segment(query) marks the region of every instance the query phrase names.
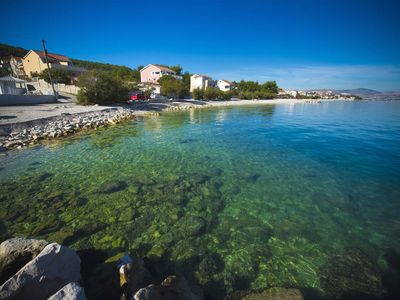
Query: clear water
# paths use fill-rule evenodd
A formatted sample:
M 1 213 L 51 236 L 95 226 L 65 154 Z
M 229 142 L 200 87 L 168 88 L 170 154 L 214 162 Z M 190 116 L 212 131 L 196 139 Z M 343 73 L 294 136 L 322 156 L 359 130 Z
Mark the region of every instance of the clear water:
M 321 294 L 336 297 L 348 291 L 379 295 L 383 289 L 380 276 L 388 267 L 384 254 L 390 249 L 400 250 L 400 101 L 386 102 L 335 102 L 316 104 L 271 105 L 231 108 L 202 109 L 179 113 L 166 113 L 161 116 L 95 131 L 24 150 L 5 153 L 0 158 L 0 240 L 13 236 L 32 236 L 60 242 L 76 249 L 94 249 L 106 251 L 109 256 L 128 251 L 134 255 L 146 257 L 159 277 L 173 273 L 183 273 L 191 282 L 201 285 L 208 296 L 219 298 L 234 290 L 275 286 L 291 286 L 311 289 Z M 350 278 L 345 276 L 355 268 L 358 273 Z

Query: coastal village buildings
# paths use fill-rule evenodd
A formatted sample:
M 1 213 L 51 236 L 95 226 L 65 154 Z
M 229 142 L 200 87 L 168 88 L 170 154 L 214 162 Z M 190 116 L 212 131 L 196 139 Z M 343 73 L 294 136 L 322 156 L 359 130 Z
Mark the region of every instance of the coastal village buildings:
M 44 51 L 31 50 L 23 57 L 23 68 L 27 77 L 31 78 L 33 74 L 40 73 L 47 68 L 47 66 Z M 69 58 L 63 55 L 58 54 L 48 53 L 49 67 L 55 69 L 60 69 L 67 70 L 73 72 L 77 74 L 82 73 L 86 69 L 78 67 L 75 67 L 72 62 Z
M 204 89 L 208 87 L 209 86 L 215 87 L 217 86 L 217 82 L 213 80 L 212 79 L 212 78 L 206 75 L 195 74 L 191 76 L 190 81 L 190 92 L 193 92 L 193 90 L 198 89 Z
M 10 61 L 10 66 L 12 74 L 12 76 L 17 78 L 24 79 L 26 78 L 26 76 L 23 65 L 23 58 L 19 57 L 11 56 Z
M 158 82 L 161 77 L 167 75 L 172 76 L 180 81 L 183 77 L 178 75 L 175 71 L 169 68 L 162 65 L 154 64 L 149 64 L 140 70 L 141 84 L 141 90 L 145 91 L 149 89 L 152 91 L 151 98 L 157 98 L 161 93 L 161 87 Z
M 182 79 L 182 77 L 177 75 L 175 71 L 168 68 L 164 66 L 155 64 L 150 64 L 140 70 L 141 82 L 144 83 L 153 83 L 157 84 L 159 79 L 163 76 L 165 75 L 169 75 L 174 77 L 177 79 Z
M 218 88 L 222 91 L 227 91 L 232 90 L 234 86 L 233 82 L 226 80 L 218 80 L 217 83 Z

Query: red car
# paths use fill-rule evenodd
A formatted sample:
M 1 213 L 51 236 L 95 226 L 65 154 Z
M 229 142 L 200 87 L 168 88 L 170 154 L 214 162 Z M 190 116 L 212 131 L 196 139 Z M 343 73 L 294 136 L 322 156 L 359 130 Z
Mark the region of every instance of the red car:
M 135 93 L 130 93 L 130 100 L 128 102 L 143 100 L 146 100 L 146 98 L 143 93 L 137 92 L 133 92 Z

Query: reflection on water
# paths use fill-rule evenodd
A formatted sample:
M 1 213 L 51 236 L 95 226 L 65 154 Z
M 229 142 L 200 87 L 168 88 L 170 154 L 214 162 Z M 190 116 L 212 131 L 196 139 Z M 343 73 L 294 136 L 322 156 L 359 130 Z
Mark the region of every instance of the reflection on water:
M 310 293 L 342 298 L 351 295 L 380 295 L 389 284 L 381 279 L 397 273 L 394 261 L 400 247 L 400 102 L 334 102 L 334 103 L 257 106 L 193 110 L 186 112 L 166 113 L 161 116 L 96 131 L 92 133 L 60 140 L 55 147 L 42 146 L 17 152 L 10 152 L 0 158 L 0 240 L 16 235 L 38 237 L 60 242 L 75 248 L 102 251 L 110 256 L 126 251 L 147 258 L 156 277 L 163 278 L 166 274 L 182 272 L 191 282 L 205 287 L 205 293 L 220 298 L 233 290 L 274 286 L 293 286 L 305 289 Z

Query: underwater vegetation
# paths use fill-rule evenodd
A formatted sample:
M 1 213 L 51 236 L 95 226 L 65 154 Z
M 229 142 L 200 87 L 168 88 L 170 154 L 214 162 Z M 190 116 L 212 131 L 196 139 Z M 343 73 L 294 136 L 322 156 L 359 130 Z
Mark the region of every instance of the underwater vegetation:
M 279 286 L 300 288 L 307 299 L 394 299 L 398 292 L 400 239 L 399 200 L 399 162 L 390 158 L 399 154 L 396 129 L 385 136 L 387 155 L 382 156 L 382 141 L 376 149 L 371 145 L 378 129 L 373 127 L 369 136 L 366 132 L 358 138 L 356 148 L 354 135 L 334 135 L 330 129 L 338 127 L 338 121 L 327 124 L 319 119 L 320 111 L 304 113 L 305 107 L 289 108 L 283 106 L 274 108 L 218 109 L 164 115 L 158 118 L 125 124 L 58 141 L 57 147 L 46 145 L 0 156 L 0 241 L 15 236 L 37 237 L 71 246 L 81 255 L 84 275 L 90 286 L 115 285 L 119 282 L 108 282 L 112 262 L 126 252 L 136 257 L 144 258 L 148 269 L 160 281 L 170 274 L 183 274 L 193 286 L 201 287 L 207 299 L 220 299 L 237 291 L 256 290 Z M 100 292 L 93 288 L 89 293 L 92 299 L 115 295 Z M 370 145 L 354 156 L 354 152 L 364 142 Z M 342 133 L 360 124 L 343 124 Z M 382 128 L 381 124 L 368 120 L 368 124 Z M 294 117 L 286 119 L 290 112 Z

